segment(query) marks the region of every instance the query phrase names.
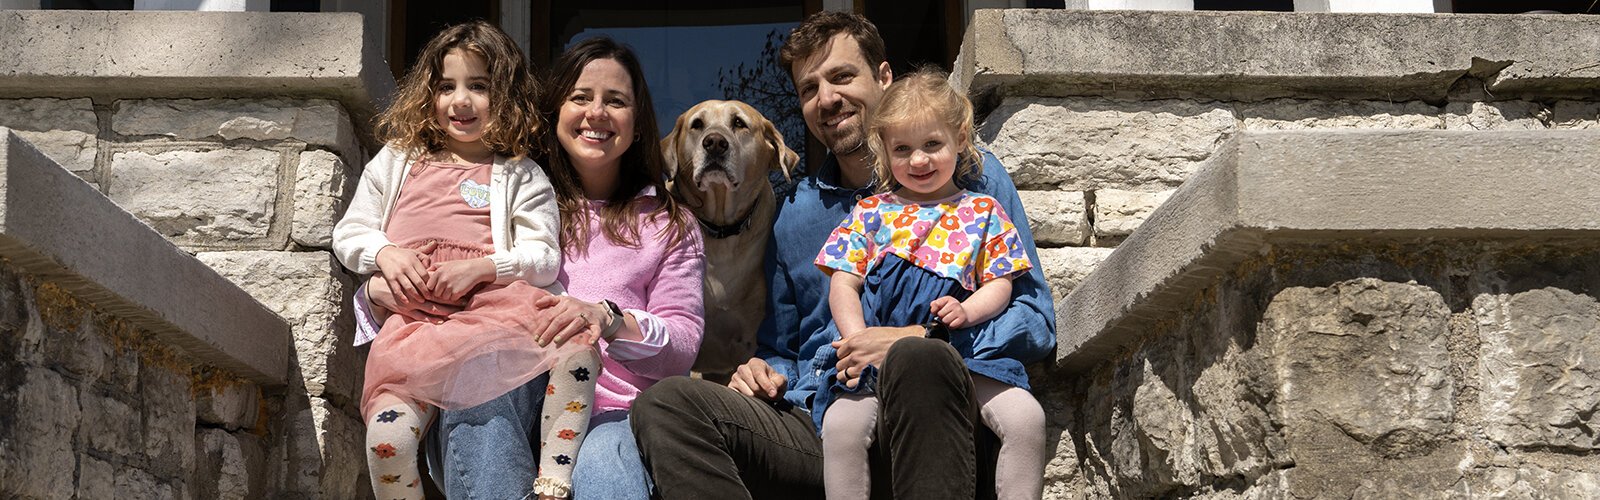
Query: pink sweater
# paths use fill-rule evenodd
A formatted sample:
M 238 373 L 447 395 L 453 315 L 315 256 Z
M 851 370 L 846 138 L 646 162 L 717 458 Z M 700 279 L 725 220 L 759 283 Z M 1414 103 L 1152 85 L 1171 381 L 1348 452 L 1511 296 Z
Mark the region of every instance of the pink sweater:
M 602 340 L 603 372 L 597 384 L 594 414 L 628 409 L 641 390 L 668 376 L 688 374 L 699 349 L 704 327 L 703 291 L 704 255 L 700 231 L 692 226 L 683 240 L 672 246 L 658 236 L 663 223 L 659 220 L 640 223 L 640 248 L 618 246 L 604 236 L 597 210 L 601 202 L 592 202 L 590 208 L 590 238 L 586 255 L 564 255 L 558 279 L 570 296 L 591 302 L 609 299 L 625 310 L 639 310 L 660 319 L 658 333 L 665 332 L 665 342 L 659 351 L 636 359 L 619 361 L 606 351 L 607 343 Z M 653 347 L 630 342 L 630 352 L 653 351 Z

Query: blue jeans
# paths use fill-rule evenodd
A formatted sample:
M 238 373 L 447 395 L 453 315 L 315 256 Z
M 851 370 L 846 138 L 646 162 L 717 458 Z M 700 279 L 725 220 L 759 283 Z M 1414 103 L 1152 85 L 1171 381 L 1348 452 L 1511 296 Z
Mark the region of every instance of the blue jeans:
M 650 483 L 632 432 L 627 411 L 612 411 L 593 416 L 589 433 L 582 445 L 574 472 L 574 500 L 648 500 L 650 496 Z
M 451 499 L 530 499 L 537 468 L 538 425 L 548 379 L 547 373 L 493 400 L 472 408 L 441 411 L 435 427 L 429 432 L 426 446 L 430 475 Z M 591 430 L 580 450 L 573 477 L 575 499 L 594 498 L 647 499 L 650 487 L 625 412 L 617 411 L 596 415 L 591 421 Z

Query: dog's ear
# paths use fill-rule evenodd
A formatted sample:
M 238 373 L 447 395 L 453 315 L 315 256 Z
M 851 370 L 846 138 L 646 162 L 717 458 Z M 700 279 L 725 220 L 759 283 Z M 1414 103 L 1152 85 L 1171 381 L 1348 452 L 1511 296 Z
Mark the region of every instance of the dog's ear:
M 667 187 L 670 190 L 678 170 L 678 153 L 677 146 L 678 138 L 684 127 L 685 117 L 690 113 L 687 111 L 678 116 L 671 132 L 662 140 L 660 144 L 665 163 L 665 172 Z
M 792 180 L 791 173 L 799 160 L 799 155 L 785 144 L 782 134 L 770 120 L 763 120 L 763 133 L 774 150 L 777 162 L 774 166 L 781 170 L 786 180 Z

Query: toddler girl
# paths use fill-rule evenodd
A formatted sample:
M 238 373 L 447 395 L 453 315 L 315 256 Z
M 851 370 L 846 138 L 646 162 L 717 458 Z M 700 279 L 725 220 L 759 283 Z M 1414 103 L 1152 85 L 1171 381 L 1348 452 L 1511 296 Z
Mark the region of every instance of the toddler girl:
M 972 105 L 939 72 L 923 70 L 892 82 L 869 124 L 868 139 L 874 158 L 879 194 L 862 199 L 829 238 L 814 262 L 830 276 L 829 304 L 840 338 L 847 338 L 870 326 L 930 325 L 930 331 L 948 331 L 951 344 L 970 345 L 975 328 L 1000 314 L 1011 300 L 1012 278 L 1033 268 L 1012 222 L 994 197 L 963 190 L 957 180 L 973 178 L 982 164 L 972 141 Z M 873 441 L 879 402 L 871 393 L 877 367 L 868 367 L 859 374 L 830 373 L 833 387 L 814 396 L 813 415 L 820 415 L 824 454 L 824 483 L 828 498 L 866 498 L 871 490 L 867 451 Z M 969 363 L 984 423 L 1002 439 L 995 487 L 1001 498 L 1038 497 L 1042 490 L 1043 440 L 1007 437 L 1041 435 L 1042 409 L 1028 391 L 991 379 L 984 365 Z
M 442 319 L 392 315 L 385 320 L 368 356 L 361 407 L 367 430 L 368 464 L 377 498 L 422 498 L 416 456 L 420 439 L 436 407 L 455 409 L 480 405 L 547 372 L 552 373 L 544 405 L 544 439 L 536 488 L 541 497 L 568 497 L 572 466 L 589 418 L 600 360 L 593 346 L 598 327 L 559 346 L 538 346 L 532 335 L 547 323 L 533 303 L 561 289 L 556 283 L 560 255 L 557 199 L 547 177 L 528 156 L 539 131 L 535 85 L 519 50 L 508 36 L 488 23 L 476 22 L 449 27 L 429 42 L 396 91 L 394 103 L 380 116 L 379 137 L 388 144 L 367 166 L 347 213 L 334 229 L 334 250 L 343 265 L 358 273 L 382 272 L 394 295 L 409 303 L 433 302 L 461 310 Z

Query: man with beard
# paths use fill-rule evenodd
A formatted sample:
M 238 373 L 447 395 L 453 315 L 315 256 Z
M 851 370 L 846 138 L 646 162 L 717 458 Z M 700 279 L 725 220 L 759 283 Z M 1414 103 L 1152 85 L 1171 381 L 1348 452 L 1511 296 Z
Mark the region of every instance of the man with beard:
M 873 165 L 866 139 L 867 115 L 878 103 L 893 78 L 877 28 L 860 15 L 824 11 L 807 18 L 792 33 L 780 55 L 795 84 L 808 128 L 831 151 L 818 172 L 781 196 L 765 266 L 770 288 L 766 318 L 759 331 L 757 356 L 738 368 L 727 387 L 686 377 L 666 379 L 644 392 L 636 402 L 632 421 L 642 453 L 662 498 L 817 498 L 823 496 L 823 452 L 815 417 L 808 410 L 813 394 L 828 387 L 821 378 L 829 368 L 837 368 L 842 380 L 860 382 L 863 375 L 874 378 L 881 409 L 871 456 L 874 497 L 919 498 L 974 498 L 977 471 L 976 444 L 980 421 L 969 367 L 1002 357 L 1030 361 L 1044 358 L 1054 347 L 1053 308 L 1039 268 L 1015 279 L 1011 305 L 992 322 L 941 340 L 932 337 L 936 328 L 914 325 L 868 328 L 842 341 L 829 334 L 828 277 L 812 263 L 825 240 L 860 198 L 872 195 Z M 1032 242 L 1031 231 L 1010 176 L 993 156 L 984 152 L 982 175 L 962 182 L 966 189 L 995 197 L 1012 217 L 1023 240 Z M 1038 263 L 1036 251 L 1029 243 L 1025 252 Z

